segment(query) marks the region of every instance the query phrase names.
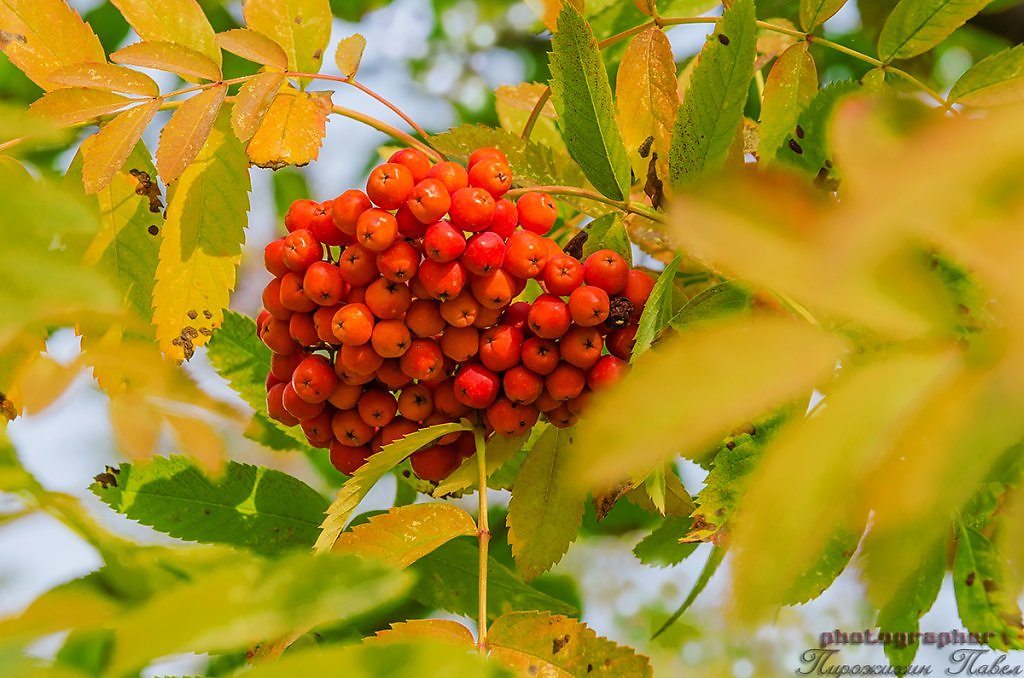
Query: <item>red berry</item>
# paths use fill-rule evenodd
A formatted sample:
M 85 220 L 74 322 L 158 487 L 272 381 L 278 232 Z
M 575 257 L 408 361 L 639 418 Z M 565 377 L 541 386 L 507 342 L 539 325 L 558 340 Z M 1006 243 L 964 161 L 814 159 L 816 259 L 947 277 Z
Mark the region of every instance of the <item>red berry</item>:
M 504 261 L 505 251 L 505 242 L 496 232 L 486 231 L 474 235 L 468 240 L 462 260 L 467 269 L 472 273 L 479 275 L 485 275 L 496 269 L 500 269 Z
M 627 361 L 630 359 L 636 335 L 639 325 L 633 324 L 614 331 L 609 334 L 606 339 L 606 345 L 611 354 L 623 360 Z
M 368 307 L 363 304 L 351 303 L 343 306 L 335 315 L 333 321 L 333 331 L 339 342 L 348 345 L 359 345 L 364 344 L 371 339 L 375 321 L 373 314 Z
M 543 273 L 543 281 L 548 292 L 554 295 L 563 296 L 569 295 L 582 284 L 584 271 L 581 263 L 573 257 L 564 254 L 550 258 L 545 265 Z
M 417 298 L 413 300 L 406 313 L 405 322 L 415 336 L 423 338 L 435 336 L 445 329 L 445 320 L 440 314 L 438 302 L 430 299 Z
M 504 269 L 497 269 L 486 275 L 474 276 L 471 282 L 471 289 L 474 296 L 482 306 L 491 309 L 499 309 L 509 304 L 512 298 L 518 294 L 518 288 L 515 278 Z
M 336 246 L 341 245 L 350 241 L 348 235 L 336 227 L 333 221 L 332 212 L 333 201 L 329 200 L 318 205 L 314 211 L 311 219 L 309 229 L 320 242 L 327 245 Z
M 471 168 L 478 163 L 488 160 L 498 160 L 508 165 L 508 159 L 503 152 L 496 148 L 491 147 L 477 148 L 469 155 L 467 166 Z
M 369 209 L 362 214 L 357 221 L 356 234 L 356 241 L 367 249 L 377 252 L 384 250 L 394 242 L 398 234 L 398 225 L 395 216 L 381 209 Z
M 525 336 L 528 331 L 528 315 L 532 306 L 527 302 L 520 301 L 510 304 L 504 313 L 501 320 L 502 324 L 513 326 L 523 332 Z
M 300 353 L 294 353 L 289 355 L 285 355 L 274 353 L 271 357 L 271 363 L 270 372 L 275 378 L 281 382 L 290 381 L 295 369 L 304 358 L 304 354 Z
M 507 163 L 497 159 L 492 159 L 479 162 L 469 168 L 469 182 L 470 186 L 483 188 L 495 198 L 499 198 L 507 192 L 511 186 L 512 178 L 512 173 Z
M 423 237 L 428 224 L 421 221 L 416 217 L 407 205 L 404 205 L 396 211 L 395 216 L 398 227 L 398 231 L 401 236 L 411 239 L 417 239 Z
M 299 424 L 299 419 L 288 412 L 284 407 L 282 401 L 282 394 L 286 387 L 287 383 L 278 383 L 270 388 L 267 393 L 267 410 L 270 417 L 288 426 L 293 426 Z
M 323 261 L 316 261 L 306 270 L 303 280 L 303 287 L 305 294 L 318 304 L 322 306 L 333 306 L 341 300 L 345 292 L 345 285 L 338 267 Z
M 469 291 L 464 290 L 462 293 L 441 303 L 439 311 L 446 322 L 453 327 L 467 327 L 473 325 L 475 321 L 481 305 Z
M 503 239 L 507 239 L 514 231 L 518 222 L 518 213 L 515 204 L 505 198 L 496 201 L 494 218 L 487 230 L 497 233 Z
M 449 194 L 452 195 L 457 191 L 468 186 L 468 174 L 465 168 L 457 163 L 450 161 L 444 161 L 433 165 L 426 177 L 439 179 L 444 185 Z
M 267 312 L 273 317 L 282 320 L 288 320 L 293 312 L 282 304 L 281 293 L 282 279 L 273 278 L 265 287 L 262 293 L 262 303 Z
M 594 365 L 601 356 L 604 343 L 600 333 L 596 328 L 573 325 L 565 334 L 559 342 L 561 356 L 563 360 L 582 369 L 587 369 Z
M 481 188 L 470 187 L 457 190 L 452 196 L 452 202 L 449 212 L 452 223 L 457 227 L 466 231 L 476 232 L 486 229 L 492 223 L 495 212 L 495 201 L 489 192 Z
M 364 212 L 372 207 L 372 203 L 366 194 L 358 190 L 352 189 L 346 191 L 332 201 L 331 210 L 333 224 L 341 231 L 349 235 L 355 235 L 358 217 Z
M 357 405 L 357 410 L 361 419 L 367 424 L 373 427 L 382 427 L 390 423 L 394 418 L 397 412 L 397 403 L 393 394 L 388 391 L 380 389 L 369 389 L 364 392 Z
M 378 277 L 379 273 L 377 265 L 377 253 L 364 247 L 356 242 L 345 247 L 339 258 L 338 267 L 344 281 L 353 288 L 364 287 Z
M 569 328 L 571 321 L 569 308 L 560 298 L 552 295 L 544 294 L 535 300 L 529 313 L 528 320 L 529 328 L 540 338 L 555 339 L 561 337 Z
M 263 343 L 275 353 L 285 355 L 289 355 L 298 351 L 300 346 L 290 337 L 288 321 L 281 320 L 274 318 L 270 318 L 265 324 L 260 333 L 260 338 Z
M 629 268 L 627 263 L 623 257 L 612 250 L 605 249 L 592 253 L 584 263 L 584 280 L 587 285 L 599 287 L 611 295 L 618 294 L 625 287 Z
M 458 466 L 460 462 L 460 457 L 456 449 L 451 445 L 444 445 L 436 444 L 430 447 L 414 452 L 410 457 L 410 462 L 414 473 L 423 480 L 438 482 L 449 476 Z
M 414 182 L 418 182 L 427 177 L 431 168 L 429 159 L 426 154 L 417 149 L 409 148 L 405 148 L 397 151 L 389 157 L 388 163 L 402 164 L 409 169 L 412 175 Z
M 403 241 L 397 241 L 376 256 L 376 265 L 382 276 L 388 280 L 395 282 L 407 282 L 412 279 L 418 269 L 420 259 L 420 255 L 412 245 Z
M 544 388 L 544 379 L 523 365 L 517 365 L 508 370 L 503 376 L 502 383 L 503 390 L 507 397 L 514 402 L 525 404 L 530 404 L 537 400 Z
M 286 309 L 296 312 L 309 312 L 314 310 L 317 305 L 310 297 L 306 295 L 303 287 L 304 279 L 302 273 L 290 272 L 281 278 L 280 291 L 280 302 Z
M 343 445 L 357 447 L 368 445 L 374 433 L 374 427 L 363 421 L 357 410 L 338 411 L 332 419 L 332 430 L 337 441 Z
M 488 329 L 481 333 L 479 355 L 484 366 L 495 372 L 502 372 L 515 366 L 520 362 L 524 340 L 521 332 L 516 328 L 505 325 L 499 325 Z
M 556 368 L 545 378 L 545 389 L 555 400 L 566 401 L 579 396 L 586 384 L 586 373 L 581 369 L 566 362 L 560 362 Z
M 290 270 L 285 264 L 283 256 L 285 247 L 284 238 L 279 238 L 272 241 L 265 246 L 264 253 L 264 262 L 266 270 L 276 277 L 281 277 Z
M 412 193 L 414 182 L 413 173 L 404 165 L 393 163 L 386 163 L 376 167 L 371 171 L 365 191 L 373 203 L 386 210 L 392 210 L 397 209 L 408 200 Z
M 294 313 L 289 320 L 289 332 L 292 338 L 304 347 L 313 347 L 318 346 L 321 341 L 317 332 L 314 319 L 312 313 Z
M 539 416 L 539 411 L 531 405 L 512 402 L 507 398 L 503 397 L 498 399 L 487 408 L 485 415 L 488 424 L 498 433 L 506 437 L 516 437 L 524 434 L 532 428 Z
M 626 361 L 611 355 L 604 355 L 590 369 L 587 375 L 587 384 L 592 390 L 597 391 L 615 384 L 623 378 L 629 370 L 629 365 Z
M 456 228 L 450 223 L 446 221 L 438 221 L 428 227 L 423 238 L 424 252 L 431 259 L 438 262 L 444 262 L 451 261 L 459 257 L 466 250 L 467 242 L 461 230 Z
M 412 296 L 408 286 L 403 283 L 396 283 L 383 278 L 379 278 L 366 288 L 364 303 L 378 319 L 393 319 L 398 318 L 405 314 L 411 303 Z
M 556 220 L 558 212 L 556 204 L 550 196 L 537 192 L 529 192 L 522 195 L 517 202 L 517 207 L 520 224 L 526 229 L 542 235 L 550 231 Z
M 522 353 L 522 364 L 537 375 L 548 375 L 558 366 L 560 359 L 560 354 L 558 346 L 553 340 L 533 337 L 524 341 Z
M 458 401 L 471 408 L 478 409 L 484 409 L 496 400 L 500 387 L 500 380 L 496 374 L 482 365 L 474 363 L 464 366 L 455 377 L 454 386 L 455 396 Z
M 384 359 L 376 353 L 369 343 L 358 345 L 342 345 L 335 359 L 343 366 L 345 371 L 357 375 L 373 375 L 381 366 Z
M 340 472 L 346 475 L 352 475 L 365 463 L 371 452 L 370 448 L 366 445 L 360 446 L 349 446 L 335 440 L 331 442 L 329 449 L 329 458 L 332 465 Z
M 624 287 L 621 291 L 621 295 L 627 298 L 633 305 L 633 315 L 637 317 L 641 314 L 644 306 L 650 295 L 655 283 L 654 279 L 644 271 L 636 269 L 629 269 L 627 276 L 627 280 Z
M 601 324 L 608 318 L 610 300 L 607 292 L 599 287 L 585 286 L 572 291 L 569 297 L 569 310 L 573 321 L 578 325 L 587 327 Z
M 286 229 L 290 232 L 301 229 L 309 229 L 314 211 L 319 207 L 315 201 L 307 199 L 301 199 L 293 202 L 289 207 L 284 219 Z
M 441 373 L 443 366 L 444 358 L 441 348 L 438 343 L 431 339 L 413 339 L 408 350 L 400 357 L 400 365 L 403 372 L 411 378 L 419 380 L 431 380 Z
M 313 263 L 322 259 L 323 255 L 323 249 L 321 244 L 313 235 L 311 231 L 304 229 L 300 229 L 290 233 L 285 237 L 284 248 L 282 256 L 285 266 L 292 271 L 303 272 Z
M 536 278 L 541 274 L 547 262 L 548 256 L 548 249 L 542 238 L 533 232 L 518 230 L 511 235 L 507 242 L 504 267 L 507 271 L 520 278 Z
M 459 261 L 439 262 L 427 258 L 421 264 L 417 276 L 430 296 L 435 299 L 445 300 L 459 295 L 466 283 L 467 277 L 465 268 Z
M 292 376 L 291 384 L 298 396 L 309 403 L 322 403 L 333 393 L 338 383 L 338 378 L 329 362 L 320 355 L 311 355 L 304 359 L 296 368 Z
M 309 419 L 319 414 L 325 407 L 324 402 L 309 402 L 298 395 L 292 383 L 287 383 L 282 392 L 282 403 L 285 409 L 293 416 L 301 420 Z
M 447 213 L 452 203 L 451 197 L 441 180 L 434 178 L 427 178 L 416 184 L 407 203 L 408 208 L 419 221 L 426 223 L 430 223 L 439 219 Z
M 411 343 L 411 338 L 408 328 L 401 320 L 390 319 L 382 320 L 375 325 L 371 337 L 371 343 L 375 351 L 385 358 L 398 358 L 407 351 Z

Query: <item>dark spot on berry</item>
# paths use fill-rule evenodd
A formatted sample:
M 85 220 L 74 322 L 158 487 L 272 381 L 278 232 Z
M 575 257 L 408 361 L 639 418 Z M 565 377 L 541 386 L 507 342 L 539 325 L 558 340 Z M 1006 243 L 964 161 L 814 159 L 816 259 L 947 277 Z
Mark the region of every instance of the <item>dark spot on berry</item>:
M 729 45 L 730 41 L 728 37 L 724 34 L 720 34 L 717 36 L 719 41 L 722 45 Z
M 799 139 L 803 139 L 805 136 L 805 132 L 801 125 L 797 125 L 795 129 L 796 135 Z
M 788 144 L 790 149 L 794 152 L 798 154 L 803 154 L 803 150 L 799 143 L 794 139 L 790 139 Z
M 156 225 L 150 225 L 147 230 L 149 234 L 155 236 L 159 234 L 159 227 Z

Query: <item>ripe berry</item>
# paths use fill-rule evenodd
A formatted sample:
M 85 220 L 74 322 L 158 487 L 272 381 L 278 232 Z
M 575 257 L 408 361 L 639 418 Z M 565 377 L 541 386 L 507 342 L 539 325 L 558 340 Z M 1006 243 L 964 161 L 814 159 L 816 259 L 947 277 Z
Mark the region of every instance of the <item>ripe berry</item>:
M 368 307 L 363 304 L 350 303 L 342 307 L 335 315 L 333 321 L 333 331 L 339 342 L 348 345 L 358 345 L 365 344 L 371 338 L 375 322 L 374 316 Z
M 303 272 L 313 263 L 322 259 L 323 255 L 323 249 L 321 244 L 313 235 L 311 231 L 304 229 L 299 229 L 288 234 L 284 240 L 284 248 L 282 256 L 285 266 L 292 271 Z
M 413 379 L 422 380 L 429 380 L 435 378 L 443 368 L 444 357 L 441 348 L 438 343 L 431 339 L 412 339 L 409 348 L 400 358 L 401 371 Z
M 587 384 L 592 390 L 597 391 L 613 385 L 621 380 L 629 370 L 630 366 L 626 361 L 611 355 L 605 355 L 600 358 L 587 374 Z
M 426 178 L 431 168 L 429 159 L 426 154 L 417 149 L 409 148 L 404 148 L 393 153 L 388 159 L 388 163 L 400 164 L 409 169 L 412 175 L 414 182 L 418 182 Z
M 264 262 L 266 270 L 276 277 L 281 277 L 287 273 L 290 269 L 285 265 L 283 257 L 285 246 L 284 238 L 279 238 L 272 241 L 265 246 L 264 253 Z
M 511 368 L 520 362 L 524 340 L 521 332 L 516 328 L 505 325 L 499 325 L 482 331 L 480 339 L 480 359 L 484 366 L 495 372 L 502 372 Z
M 539 416 L 539 411 L 531 405 L 516 403 L 502 396 L 488 407 L 485 414 L 487 423 L 498 433 L 506 437 L 512 437 L 523 435 L 533 427 Z
M 476 163 L 469 170 L 469 186 L 483 188 L 495 198 L 499 198 L 507 192 L 511 186 L 512 178 L 511 170 L 506 162 L 496 159 L 492 159 Z
M 576 424 L 579 419 L 579 415 L 572 412 L 568 405 L 564 403 L 558 407 L 546 413 L 547 419 L 555 426 L 559 428 L 567 428 Z
M 553 398 L 546 389 L 545 389 L 533 404 L 540 412 L 546 413 L 554 410 L 558 408 L 562 405 L 562 402 Z
M 452 195 L 457 191 L 468 186 L 468 174 L 466 169 L 457 163 L 449 161 L 445 161 L 435 164 L 428 173 L 426 177 L 439 179 L 444 185 L 449 194 Z
M 635 337 L 639 326 L 634 324 L 622 328 L 609 333 L 606 339 L 606 345 L 611 354 L 625 361 L 629 361 L 635 342 Z
M 502 324 L 509 325 L 515 327 L 526 334 L 529 330 L 527 325 L 528 315 L 532 305 L 523 301 L 510 304 L 504 313 L 501 320 Z
M 419 221 L 426 223 L 431 223 L 441 218 L 451 207 L 451 197 L 441 180 L 433 178 L 428 178 L 421 181 L 414 186 L 411 196 L 407 203 L 408 208 Z
M 431 391 L 421 384 L 415 384 L 403 389 L 398 399 L 398 411 L 404 418 L 414 421 L 422 421 L 433 413 L 433 397 Z
M 425 233 L 428 224 L 421 221 L 414 215 L 407 205 L 404 205 L 396 211 L 395 216 L 398 227 L 399 234 L 405 238 L 414 239 L 422 238 Z
M 547 233 L 553 226 L 558 214 L 557 206 L 550 196 L 537 192 L 528 192 L 521 196 L 517 203 L 517 207 L 519 218 L 519 223 L 526 229 L 542 235 Z
M 322 306 L 316 309 L 313 314 L 313 321 L 316 334 L 321 342 L 333 345 L 337 345 L 339 343 L 334 334 L 333 327 L 333 320 L 334 316 L 343 304 L 337 304 L 332 306 Z
M 375 352 L 369 342 L 359 345 L 342 345 L 335 359 L 340 362 L 345 371 L 358 375 L 374 375 L 385 360 Z
M 314 417 L 300 422 L 300 425 L 307 439 L 313 447 L 324 448 L 328 448 L 330 444 L 334 439 L 331 423 L 334 412 L 333 408 L 325 406 L 324 410 L 319 414 Z
M 290 336 L 288 322 L 274 318 L 270 318 L 263 327 L 260 333 L 260 339 L 269 349 L 275 353 L 285 355 L 289 355 L 298 351 L 300 347 Z
M 620 294 L 631 302 L 633 306 L 633 316 L 638 317 L 642 312 L 644 306 L 648 299 L 656 281 L 644 271 L 636 269 L 630 269 L 627 274 L 627 280 L 625 285 Z
M 439 262 L 448 262 L 457 258 L 465 251 L 467 244 L 466 239 L 462 232 L 447 221 L 438 221 L 428 227 L 423 237 L 424 253 L 433 260 Z
M 611 295 L 619 294 L 626 285 L 629 267 L 627 263 L 622 256 L 612 250 L 604 249 L 593 253 L 584 261 L 584 280 L 587 285 L 599 287 Z
M 469 291 L 464 291 L 457 296 L 441 303 L 440 308 L 441 315 L 450 326 L 457 327 L 467 327 L 473 325 L 480 307 L 479 303 Z
M 458 399 L 455 392 L 455 378 L 447 378 L 439 383 L 435 388 L 433 393 L 435 414 L 445 417 L 456 418 L 463 416 L 470 409 Z
M 317 332 L 312 314 L 306 313 L 294 313 L 289 320 L 289 333 L 293 339 L 301 345 L 307 347 L 316 347 L 321 341 Z
M 537 400 L 544 389 L 544 381 L 541 376 L 533 372 L 523 365 L 518 365 L 511 368 L 503 375 L 502 382 L 503 391 L 508 398 L 516 403 L 529 404 Z
M 295 272 L 290 272 L 281 278 L 280 291 L 280 304 L 290 311 L 299 312 L 309 312 L 314 310 L 318 304 L 305 293 L 303 285 L 304 283 L 302 274 Z
M 474 328 L 485 329 L 494 325 L 498 324 L 503 312 L 503 308 L 487 308 L 481 305 L 478 311 L 476 319 L 473 324 Z
M 436 444 L 430 447 L 414 452 L 410 457 L 410 463 L 415 474 L 420 478 L 428 481 L 439 482 L 449 476 L 458 466 L 460 462 L 460 456 L 452 445 Z
M 396 218 L 392 214 L 380 209 L 369 209 L 362 214 L 357 221 L 356 234 L 357 241 L 367 249 L 377 252 L 387 249 L 395 240 L 398 234 L 398 226 Z
M 491 194 L 485 189 L 473 187 L 468 187 L 459 190 L 452 194 L 452 202 L 449 212 L 452 223 L 457 227 L 465 231 L 477 232 L 485 229 L 492 223 L 495 211 L 495 201 Z
M 573 322 L 578 325 L 586 327 L 599 325 L 608 318 L 610 301 L 607 293 L 599 287 L 585 286 L 576 289 L 570 294 L 568 303 Z
M 310 222 L 309 229 L 320 242 L 327 245 L 337 246 L 350 241 L 348 234 L 342 232 L 334 225 L 332 214 L 333 201 L 328 201 L 318 204 L 314 210 Z
M 390 319 L 380 321 L 374 326 L 371 338 L 371 342 L 375 351 L 380 355 L 386 358 L 397 358 L 404 354 L 409 348 L 411 341 L 409 330 L 403 322 L 399 320 Z
M 296 353 L 289 355 L 283 355 L 275 353 L 271 355 L 270 372 L 278 381 L 283 382 L 290 381 L 295 369 L 304 358 L 304 354 L 300 353 Z
M 397 390 L 402 388 L 411 383 L 412 379 L 401 368 L 400 358 L 389 358 L 384 361 L 376 373 L 376 379 L 390 389 Z
M 354 189 L 346 191 L 332 201 L 331 212 L 333 223 L 340 231 L 349 235 L 355 235 L 358 217 L 364 212 L 372 207 L 371 201 L 364 192 Z
M 283 392 L 286 387 L 286 383 L 278 383 L 270 388 L 267 392 L 267 411 L 269 416 L 287 426 L 293 426 L 299 424 L 299 419 L 290 414 L 284 407 L 282 401 L 282 396 Z
M 329 398 L 327 402 L 336 408 L 342 410 L 354 408 L 362 394 L 363 388 L 358 385 L 351 385 L 340 382 Z
M 485 275 L 494 270 L 500 269 L 504 260 L 505 252 L 505 243 L 501 236 L 491 231 L 486 231 L 473 235 L 467 242 L 462 260 L 468 271 L 477 275 Z
M 467 167 L 471 168 L 475 165 L 486 160 L 498 160 L 508 165 L 508 159 L 503 152 L 496 148 L 488 147 L 475 149 L 468 158 Z
M 374 428 L 363 420 L 357 410 L 344 410 L 336 413 L 332 419 L 331 426 L 336 440 L 343 445 L 354 447 L 368 445 L 374 433 Z
M 582 369 L 588 369 L 596 363 L 601 356 L 604 343 L 600 333 L 596 328 L 574 325 L 564 334 L 559 343 L 561 356 L 563 360 Z
M 338 383 L 338 378 L 329 362 L 320 355 L 311 355 L 304 359 L 295 369 L 291 380 L 291 384 L 297 395 L 308 403 L 322 403 L 333 393 Z
M 482 365 L 474 363 L 464 366 L 455 377 L 454 387 L 456 398 L 466 406 L 476 409 L 484 409 L 494 402 L 500 389 L 500 380 L 496 374 Z
M 514 277 L 503 269 L 498 269 L 486 275 L 476 276 L 471 280 L 471 289 L 474 296 L 482 306 L 491 309 L 499 309 L 508 305 L 513 297 L 518 294 L 519 289 Z
M 379 437 L 378 444 L 381 448 L 418 430 L 419 427 L 417 423 L 403 416 L 404 417 L 397 417 L 390 423 L 382 428 L 378 433 Z
M 586 374 L 582 369 L 563 361 L 545 378 L 545 389 L 555 400 L 565 401 L 579 396 L 586 384 Z
M 538 297 L 534 302 L 528 316 L 528 326 L 540 338 L 555 339 L 561 337 L 569 328 L 571 321 L 569 308 L 560 298 L 549 294 L 545 294 Z
M 316 416 L 323 410 L 325 406 L 323 401 L 319 402 L 309 402 L 298 395 L 294 388 L 293 384 L 289 381 L 285 386 L 282 392 L 282 405 L 287 412 L 300 420 L 308 419 Z
M 466 271 L 464 267 L 459 261 L 437 262 L 431 259 L 426 259 L 421 263 L 417 277 L 423 285 L 429 296 L 435 299 L 444 300 L 458 296 L 466 284 Z
M 335 439 L 330 445 L 329 450 L 329 458 L 332 465 L 340 472 L 346 475 L 352 475 L 365 463 L 371 452 L 369 446 L 348 446 Z
M 478 353 L 479 347 L 479 331 L 474 327 L 448 327 L 440 339 L 440 344 L 443 354 L 459 363 L 464 362 Z
M 543 280 L 545 287 L 550 294 L 561 296 L 569 295 L 582 284 L 584 273 L 582 264 L 573 257 L 563 254 L 549 258 L 543 270 Z
M 382 427 L 391 422 L 397 413 L 397 403 L 395 397 L 388 391 L 377 389 L 370 389 L 365 391 L 357 406 L 360 418 L 371 427 Z
M 405 314 L 411 303 L 411 292 L 406 284 L 393 282 L 384 278 L 379 278 L 366 288 L 364 303 L 378 319 L 393 319 L 398 318 Z
M 522 352 L 522 364 L 538 375 L 546 375 L 551 373 L 558 365 L 560 358 L 560 354 L 558 346 L 553 340 L 533 337 L 524 341 Z
M 547 262 L 548 256 L 547 247 L 541 237 L 530 231 L 519 230 L 514 232 L 507 241 L 504 268 L 515 276 L 522 278 L 536 278 L 541 274 Z
M 334 366 L 336 373 L 343 384 L 354 386 L 361 386 L 370 382 L 374 379 L 374 375 L 370 375 L 358 374 L 346 369 L 341 361 L 336 361 Z
M 293 312 L 284 306 L 281 299 L 281 279 L 275 277 L 264 288 L 262 294 L 262 301 L 264 307 L 271 317 L 283 320 L 288 320 Z
M 412 172 L 406 166 L 395 163 L 385 163 L 376 167 L 371 172 L 366 187 L 366 192 L 372 202 L 385 210 L 392 210 L 397 209 L 410 198 L 415 183 Z
M 414 299 L 406 313 L 405 321 L 411 332 L 416 336 L 421 338 L 434 336 L 444 330 L 446 324 L 444 319 L 440 314 L 438 302 L 428 299 Z
M 403 241 L 396 241 L 386 249 L 378 254 L 376 260 L 377 267 L 383 277 L 394 282 L 407 282 L 412 279 L 418 269 L 420 259 L 420 255 L 412 245 Z
M 309 229 L 312 218 L 315 211 L 319 206 L 315 201 L 307 199 L 300 199 L 293 202 L 286 213 L 284 219 L 285 228 L 290 232 L 301 229 Z
M 324 306 L 331 306 L 337 304 L 342 298 L 345 292 L 345 285 L 338 267 L 323 261 L 316 261 L 306 270 L 303 280 L 303 289 L 306 295 L 319 305 Z
M 491 223 L 487 230 L 496 233 L 505 241 L 512 234 L 518 223 L 518 216 L 517 209 L 514 203 L 505 198 L 496 201 L 495 208 L 495 213 Z
M 362 287 L 367 285 L 379 276 L 376 263 L 377 255 L 374 251 L 366 248 L 359 244 L 354 243 L 345 247 L 339 258 L 338 267 L 343 280 L 352 287 Z

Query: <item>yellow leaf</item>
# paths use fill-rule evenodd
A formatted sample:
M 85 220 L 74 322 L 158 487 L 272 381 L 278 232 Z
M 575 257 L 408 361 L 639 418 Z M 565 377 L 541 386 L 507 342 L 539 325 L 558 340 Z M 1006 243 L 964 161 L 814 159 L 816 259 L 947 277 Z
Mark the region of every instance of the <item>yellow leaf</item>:
M 608 487 L 628 476 L 638 480 L 676 454 L 698 459 L 708 446 L 752 417 L 795 398 L 808 397 L 816 384 L 831 373 L 844 345 L 838 338 L 796 322 L 768 318 L 756 320 L 742 319 L 711 323 L 672 339 L 643 354 L 625 380 L 611 391 L 596 395 L 580 425 L 570 475 L 591 486 Z M 672 393 L 672 397 L 652 399 L 654 393 Z
M 288 63 L 287 57 L 279 45 L 269 38 L 262 34 L 252 30 L 241 28 L 225 31 L 216 35 L 217 44 L 225 50 L 248 60 L 281 70 L 287 69 Z
M 289 68 L 294 71 L 314 73 L 319 72 L 323 59 L 323 53 L 327 46 L 331 29 L 332 16 L 328 0 L 243 0 L 243 14 L 247 27 L 271 38 L 282 48 L 287 56 Z
M 389 629 L 377 631 L 373 637 L 368 637 L 363 640 L 364 644 L 371 644 L 402 643 L 411 640 L 424 638 L 460 646 L 472 646 L 476 643 L 470 630 L 460 623 L 452 620 L 442 619 L 424 619 L 393 623 Z
M 110 397 L 109 414 L 114 442 L 120 451 L 132 460 L 143 460 L 151 458 L 156 452 L 161 432 L 163 421 L 143 399 L 138 392 Z
M 475 535 L 477 529 L 474 521 L 464 510 L 453 505 L 444 503 L 428 503 L 396 507 L 383 514 L 372 517 L 369 521 L 340 534 L 332 550 L 349 553 L 376 560 L 397 568 L 407 567 L 449 541 L 457 537 Z
M 120 11 L 142 39 L 146 41 L 161 41 L 173 43 L 189 48 L 207 56 L 219 67 L 221 63 L 222 55 L 216 44 L 213 30 L 201 6 L 194 0 L 112 0 L 112 4 Z
M 111 54 L 110 59 L 115 62 L 174 73 L 185 78 L 195 78 L 216 81 L 222 79 L 219 65 L 205 55 L 189 48 L 168 42 L 140 42 L 125 47 Z
M 174 437 L 181 451 L 196 460 L 197 464 L 208 474 L 217 475 L 223 470 L 226 460 L 226 451 L 224 441 L 216 429 L 205 421 L 189 416 L 165 413 L 166 420 L 170 426 Z
M 249 177 L 246 157 L 240 143 L 230 130 L 226 113 L 221 113 L 196 160 L 183 171 L 169 200 L 163 241 L 160 252 L 154 296 L 153 320 L 161 350 L 175 360 L 189 359 L 196 347 L 205 344 L 222 319 L 235 283 L 235 272 L 241 253 L 248 203 Z
M 159 88 L 156 82 L 143 73 L 134 70 L 104 62 L 89 62 L 76 64 L 58 69 L 49 75 L 51 81 L 67 87 L 82 87 L 131 94 L 148 97 L 155 97 L 159 95 Z
M 248 143 L 247 150 L 251 162 L 261 167 L 276 169 L 289 165 L 302 166 L 316 159 L 325 133 L 326 121 L 332 107 L 330 92 L 302 92 L 289 87 L 281 90 L 270 106 L 260 125 Z
M 540 97 L 548 91 L 547 85 L 540 83 L 531 83 L 526 82 L 513 85 L 500 86 L 495 91 L 495 107 L 500 126 L 504 129 L 516 135 L 520 135 L 529 117 Z M 548 146 L 564 157 L 568 153 L 555 121 L 557 116 L 552 102 L 549 98 L 542 107 L 532 132 L 531 139 Z
M 61 364 L 44 354 L 35 354 L 23 366 L 16 378 L 8 397 L 30 414 L 38 414 L 54 403 L 66 390 L 81 370 L 81 365 L 77 360 L 68 365 Z
M 235 102 L 232 108 L 232 127 L 239 140 L 248 141 L 255 133 L 271 105 L 285 78 L 284 73 L 268 72 L 259 75 L 246 83 L 240 90 L 235 98 Z
M 623 56 L 616 78 L 616 91 L 617 113 L 624 143 L 629 154 L 635 177 L 646 177 L 649 157 L 641 157 L 640 149 L 648 138 L 653 137 L 653 151 L 657 153 L 661 161 L 661 175 L 665 176 L 672 137 L 672 131 L 679 103 L 675 66 L 671 45 L 661 29 L 653 26 L 632 39 Z
M 144 131 L 160 107 L 160 100 L 154 99 L 122 113 L 103 126 L 95 136 L 88 153 L 84 155 L 83 170 L 83 183 L 87 193 L 95 193 L 107 186 L 116 174 L 120 171 L 128 157 L 140 139 Z
M 546 27 L 553 32 L 557 32 L 557 20 L 563 5 L 563 0 L 526 0 L 526 4 L 530 7 Z M 584 13 L 584 0 L 569 0 L 572 5 L 582 14 Z
M 188 165 L 194 160 L 205 142 L 223 104 L 227 89 L 226 85 L 221 84 L 198 94 L 187 100 L 181 107 L 177 109 L 162 131 L 156 157 L 158 172 L 166 185 L 175 182 Z
M 336 63 L 342 75 L 348 78 L 354 78 L 358 70 L 366 44 L 366 40 L 362 35 L 357 33 L 340 41 L 337 48 L 335 58 Z
M 133 103 L 133 100 L 112 92 L 78 87 L 49 91 L 30 105 L 29 110 L 40 117 L 62 126 L 70 126 L 93 120 L 101 116 L 116 112 Z
M 94 32 L 64 0 L 0 0 L 0 46 L 12 63 L 26 73 L 28 77 L 45 90 L 50 90 L 62 86 L 50 79 L 50 73 L 62 67 L 82 62 L 106 62 L 105 52 Z

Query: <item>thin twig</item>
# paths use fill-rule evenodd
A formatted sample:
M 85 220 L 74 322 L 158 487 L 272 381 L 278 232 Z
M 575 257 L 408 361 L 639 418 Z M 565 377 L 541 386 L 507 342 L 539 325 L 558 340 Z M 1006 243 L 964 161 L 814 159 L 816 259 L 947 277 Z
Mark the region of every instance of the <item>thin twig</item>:
M 487 651 L 487 597 L 488 575 L 488 548 L 491 535 L 489 530 L 488 515 L 486 448 L 483 432 L 479 427 L 474 427 L 473 432 L 476 452 L 479 488 L 478 493 L 479 499 L 478 518 L 477 522 L 479 546 L 478 593 L 478 648 L 480 653 L 486 657 Z

